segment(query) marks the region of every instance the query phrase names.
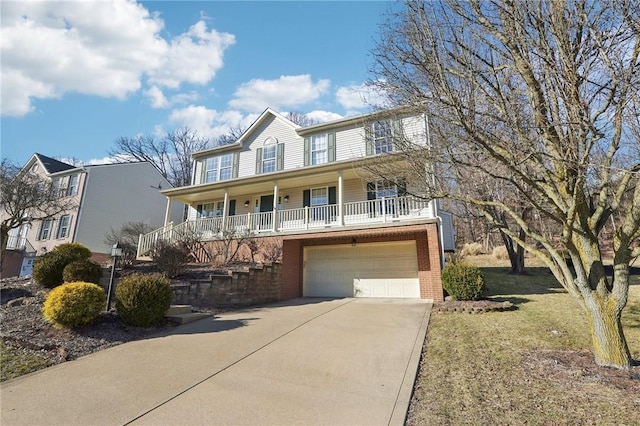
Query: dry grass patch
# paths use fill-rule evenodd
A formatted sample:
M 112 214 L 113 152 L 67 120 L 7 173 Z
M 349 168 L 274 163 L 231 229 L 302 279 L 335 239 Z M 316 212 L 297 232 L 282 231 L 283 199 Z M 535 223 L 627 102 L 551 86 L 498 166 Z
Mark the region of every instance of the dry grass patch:
M 476 315 L 449 313 L 432 315 L 425 349 L 409 412 L 408 425 L 546 424 L 587 424 L 640 425 L 640 365 L 629 372 L 599 367 L 594 364 L 591 352 L 591 340 L 584 312 L 544 267 L 529 267 L 529 276 L 508 275 L 509 268 L 493 259 L 488 267 L 482 268 L 492 300 L 513 302 L 517 310 Z M 633 357 L 640 360 L 640 277 L 634 275 L 628 304 L 623 314 L 625 332 Z

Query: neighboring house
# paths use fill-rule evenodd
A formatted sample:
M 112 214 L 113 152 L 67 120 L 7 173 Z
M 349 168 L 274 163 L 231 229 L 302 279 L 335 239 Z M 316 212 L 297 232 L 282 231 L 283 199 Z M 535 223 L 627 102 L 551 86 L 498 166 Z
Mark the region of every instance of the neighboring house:
M 453 250 L 453 231 L 451 214 L 439 210 L 437 201 L 422 197 L 408 196 L 406 192 L 417 193 L 418 189 L 393 185 L 381 180 L 366 180 L 361 177 L 361 162 L 379 159 L 381 153 L 393 153 L 395 139 L 401 135 L 427 147 L 426 116 L 411 115 L 400 110 L 373 113 L 305 127 L 300 127 L 272 109 L 266 109 L 234 144 L 194 153 L 193 185 L 162 191 L 171 201 L 189 205 L 188 221 L 181 224 L 170 224 L 139 239 L 138 255 L 142 256 L 149 252 L 158 239 L 173 239 L 185 229 L 196 230 L 202 240 L 216 240 L 224 228 L 260 236 L 280 236 L 283 240 L 282 299 L 304 296 L 317 297 L 418 297 L 437 300 L 444 299 L 440 276 L 446 250 Z
M 3 266 L 2 277 L 29 274 L 34 258 L 51 250 L 59 244 L 73 242 L 81 243 L 92 251 L 97 261 L 109 259 L 110 247 L 103 241 L 111 229 L 118 230 L 125 222 L 143 222 L 154 228 L 160 226 L 168 220 L 182 220 L 184 207 L 176 203 L 171 210 L 165 213 L 166 199 L 160 190 L 172 187 L 153 165 L 147 162 L 139 162 L 82 166 L 78 167 L 35 153 L 22 169 L 41 176 L 43 180 L 49 180 L 58 197 L 68 197 L 74 207 L 54 217 L 43 220 L 36 220 L 10 231 L 7 249 L 11 260 L 9 265 Z M 16 257 L 21 266 L 16 268 Z

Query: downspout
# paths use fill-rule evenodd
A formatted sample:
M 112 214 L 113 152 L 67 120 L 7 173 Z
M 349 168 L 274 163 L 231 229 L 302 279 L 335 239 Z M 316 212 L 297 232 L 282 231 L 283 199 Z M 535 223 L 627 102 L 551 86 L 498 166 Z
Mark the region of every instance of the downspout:
M 440 251 L 441 269 L 444 269 L 445 262 L 444 239 L 443 226 L 443 222 L 442 218 L 438 215 L 438 205 L 437 200 L 432 198 L 431 202 L 433 203 L 433 213 L 437 220 L 438 231 L 439 235 L 440 245 Z M 425 110 L 424 117 L 427 143 L 428 149 L 431 150 L 430 126 L 428 116 Z M 435 174 L 432 163 L 431 165 L 430 163 L 431 169 L 432 184 L 435 189 L 436 182 L 435 179 Z

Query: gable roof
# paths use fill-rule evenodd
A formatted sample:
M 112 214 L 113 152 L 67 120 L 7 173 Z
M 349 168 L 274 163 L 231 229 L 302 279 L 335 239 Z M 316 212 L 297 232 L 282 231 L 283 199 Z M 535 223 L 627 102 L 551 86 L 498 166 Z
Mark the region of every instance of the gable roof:
M 34 155 L 42 165 L 47 173 L 47 174 L 51 174 L 72 169 L 76 168 L 75 166 L 65 163 L 38 153 L 35 153 Z
M 295 131 L 297 131 L 301 127 L 284 116 L 271 108 L 266 108 L 258 117 L 243 133 L 234 143 L 218 146 L 193 153 L 191 157 L 199 157 L 208 153 L 229 150 L 235 148 L 241 147 L 246 140 L 253 132 L 256 129 L 267 119 L 271 117 L 281 121 Z

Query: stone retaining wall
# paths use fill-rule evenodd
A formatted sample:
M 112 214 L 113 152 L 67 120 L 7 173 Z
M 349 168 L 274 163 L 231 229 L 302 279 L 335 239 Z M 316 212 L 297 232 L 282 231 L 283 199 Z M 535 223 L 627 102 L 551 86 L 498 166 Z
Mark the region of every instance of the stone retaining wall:
M 251 267 L 244 271 L 234 271 L 227 275 L 211 275 L 210 279 L 193 280 L 189 282 L 172 284 L 173 294 L 173 304 L 186 304 L 196 307 L 240 307 L 280 301 L 281 273 L 281 264 L 275 263 L 256 267 Z

